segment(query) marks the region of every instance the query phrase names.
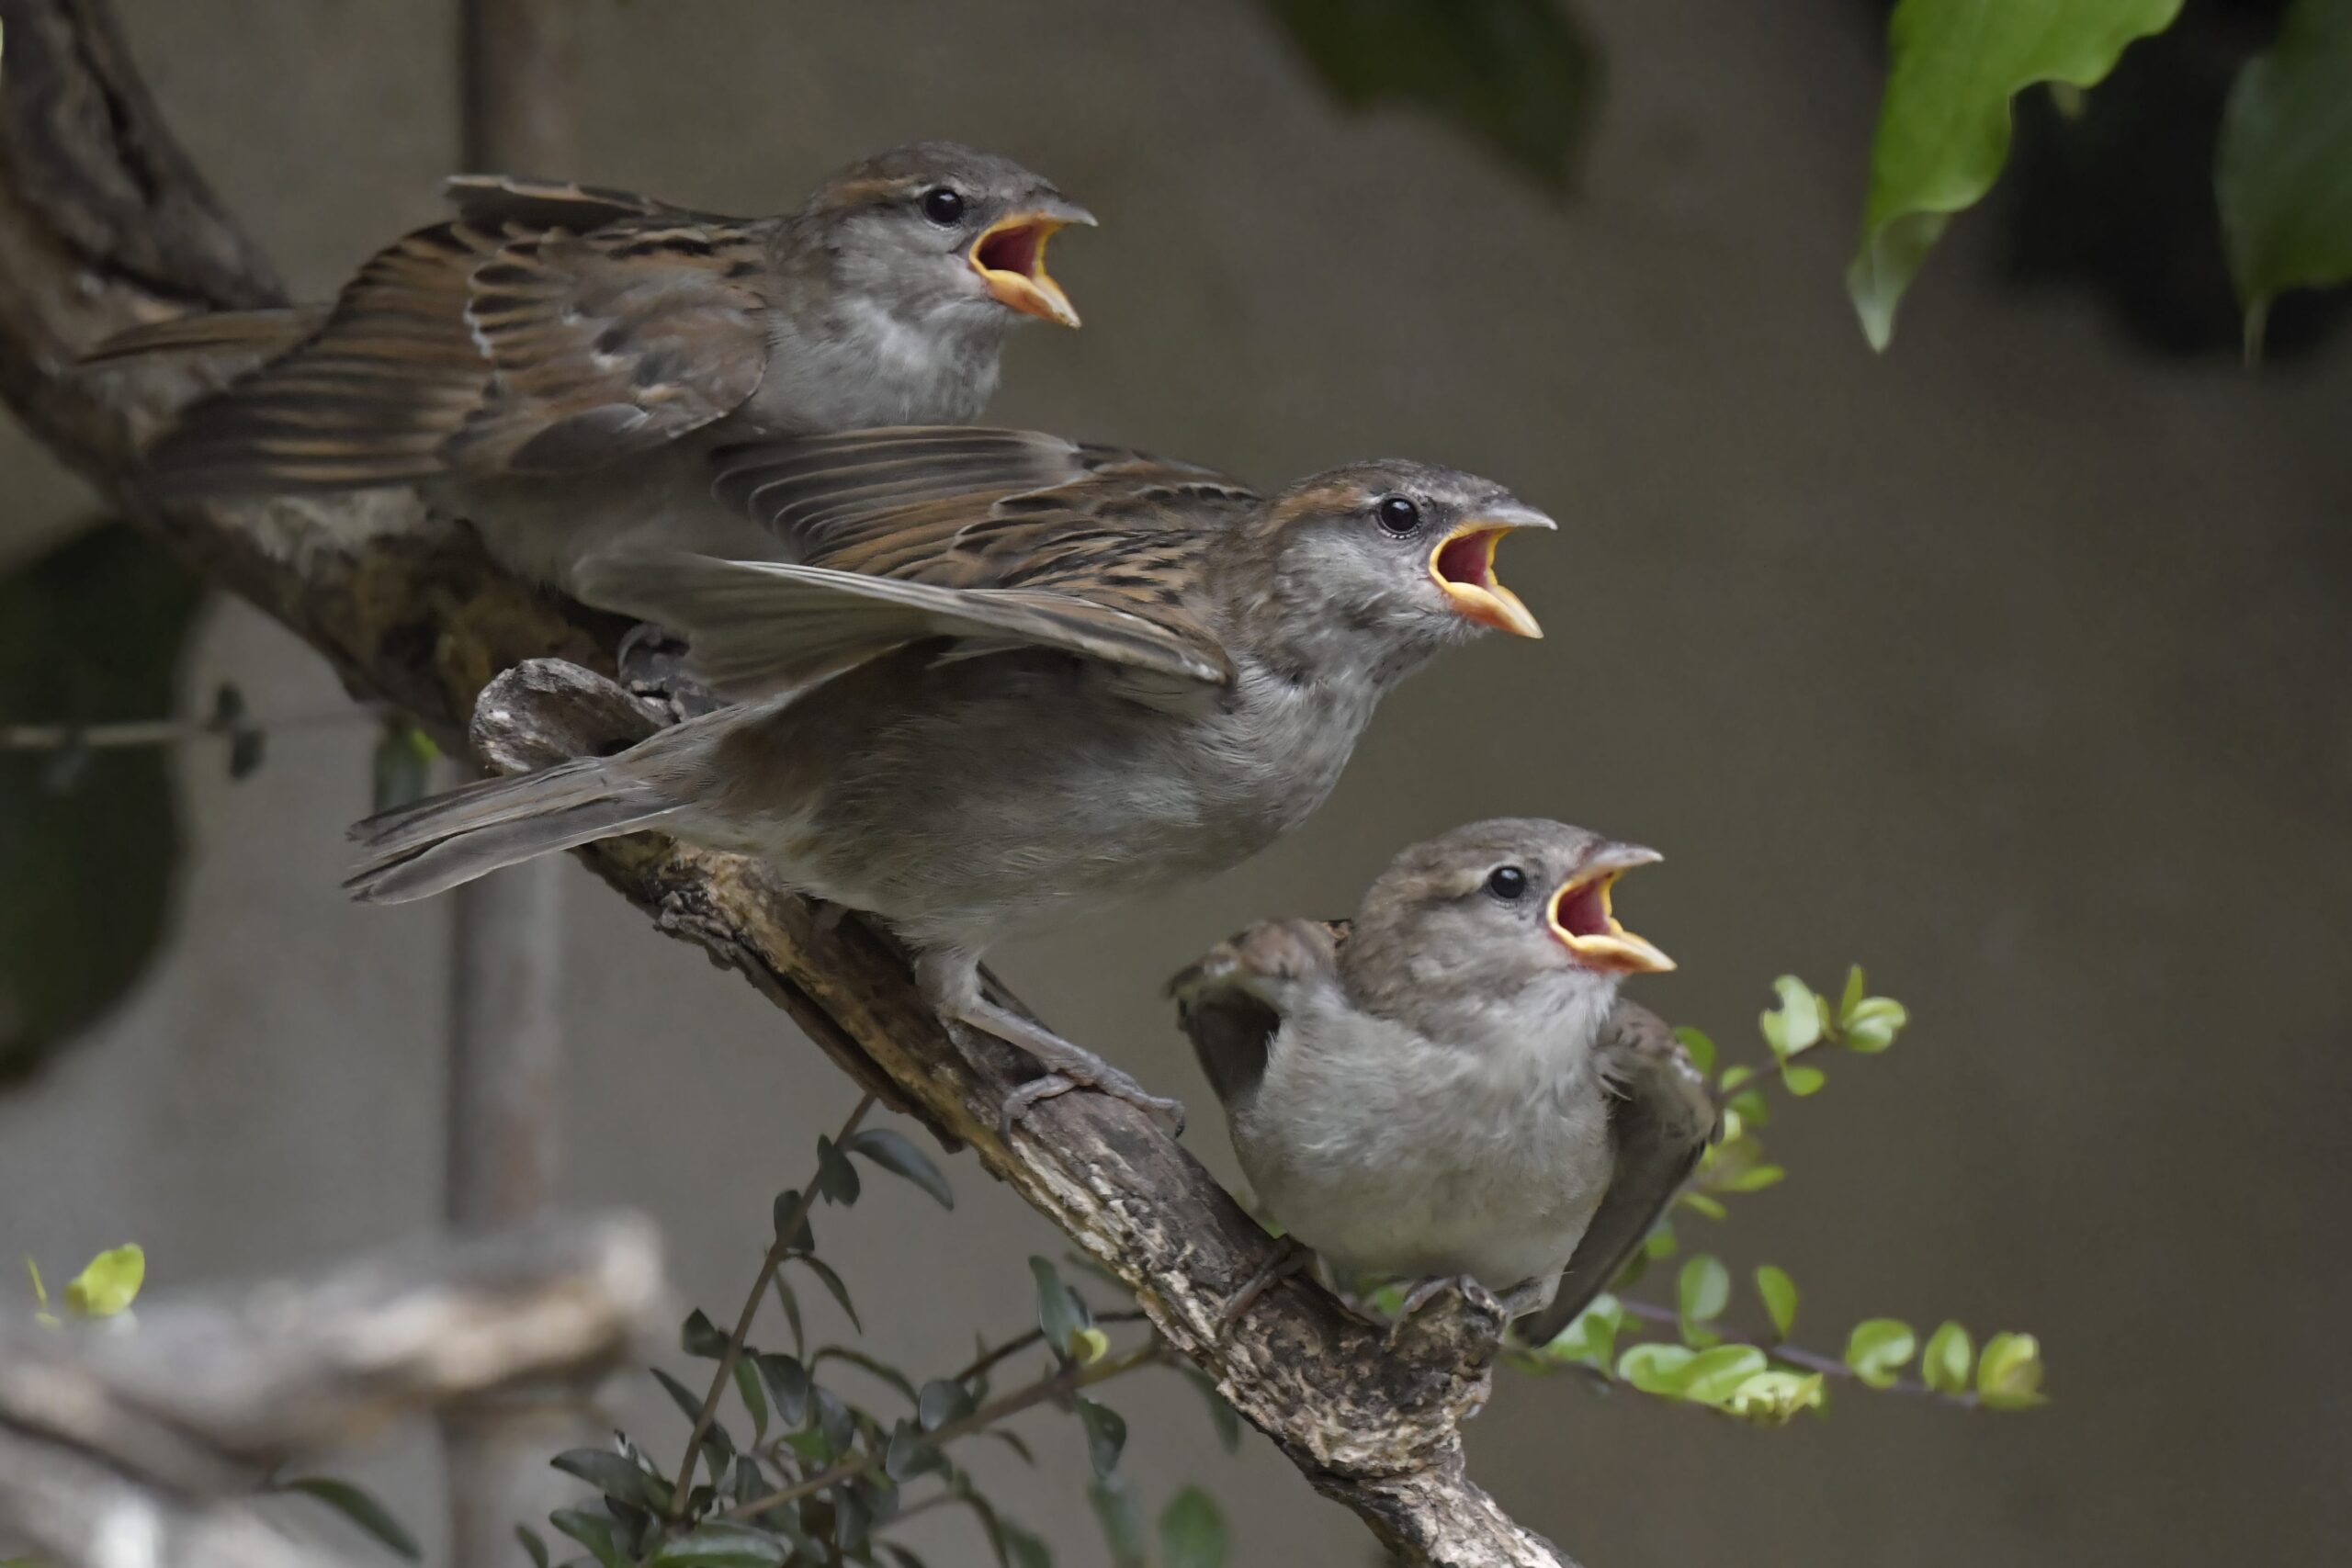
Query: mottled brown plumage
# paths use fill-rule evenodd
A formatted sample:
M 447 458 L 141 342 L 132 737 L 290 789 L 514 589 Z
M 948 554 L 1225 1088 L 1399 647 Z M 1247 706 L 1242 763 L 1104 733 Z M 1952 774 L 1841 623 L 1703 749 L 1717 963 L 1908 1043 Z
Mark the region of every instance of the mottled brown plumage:
M 889 423 L 970 419 L 994 388 L 1001 335 L 1017 312 L 1077 321 L 1041 261 L 1046 235 L 1091 217 L 1019 165 L 949 144 L 927 142 L 869 159 L 834 176 L 792 216 L 746 220 L 689 210 L 624 192 L 499 176 L 461 176 L 449 186 L 458 217 L 405 236 L 368 261 L 328 310 L 256 312 L 142 327 L 100 348 L 94 364 L 162 351 L 259 355 L 263 364 L 188 412 L 147 454 L 152 483 L 166 492 L 248 493 L 415 484 L 475 521 L 511 566 L 565 586 L 580 556 L 626 537 L 733 545 L 753 537 L 708 502 L 705 457 L 710 443 Z
M 1231 865 L 1300 823 L 1330 790 L 1380 697 L 1414 667 L 1487 625 L 1533 633 L 1533 620 L 1490 573 L 1493 539 L 1510 529 L 1554 525 L 1487 479 L 1409 461 L 1350 465 L 1268 498 L 1205 469 L 1020 431 L 886 429 L 788 442 L 722 455 L 719 492 L 754 517 L 786 560 L 742 561 L 619 551 L 584 563 L 582 581 L 600 599 L 686 634 L 704 671 L 750 703 L 672 729 L 617 757 L 583 761 L 364 824 L 355 893 L 381 902 L 423 897 L 524 857 L 650 825 L 697 843 L 761 855 L 803 890 L 882 917 L 922 953 L 920 976 L 943 1012 L 1018 1043 L 1071 1080 L 1160 1104 L 1092 1057 L 978 996 L 978 955 L 1004 935 Z

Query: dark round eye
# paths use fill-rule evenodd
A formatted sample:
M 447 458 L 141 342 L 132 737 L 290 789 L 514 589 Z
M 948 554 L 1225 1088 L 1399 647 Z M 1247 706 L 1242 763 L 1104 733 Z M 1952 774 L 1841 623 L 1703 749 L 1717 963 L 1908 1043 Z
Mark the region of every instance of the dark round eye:
M 1486 884 L 1487 891 L 1498 899 L 1512 903 L 1522 897 L 1528 889 L 1528 877 L 1522 869 L 1514 865 L 1504 865 L 1495 869 L 1488 877 Z
M 1389 496 L 1377 502 L 1376 514 L 1382 526 L 1390 533 L 1400 536 L 1410 534 L 1419 527 L 1421 518 L 1420 508 L 1411 500 L 1402 496 Z
M 953 188 L 942 186 L 925 193 L 921 203 L 923 215 L 932 221 L 944 226 L 951 226 L 960 221 L 965 215 L 966 206 L 964 197 Z

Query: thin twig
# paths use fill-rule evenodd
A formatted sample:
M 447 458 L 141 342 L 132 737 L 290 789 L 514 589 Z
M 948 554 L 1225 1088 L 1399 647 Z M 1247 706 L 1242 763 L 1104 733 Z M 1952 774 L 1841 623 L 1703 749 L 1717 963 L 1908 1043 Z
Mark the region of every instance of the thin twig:
M 695 1464 L 741 1356 L 761 1301 L 771 1281 L 792 1249 L 791 1240 L 805 1224 L 816 1196 L 818 1178 L 814 1176 L 800 1190 L 795 1207 L 777 1224 L 776 1232 L 719 1360 L 690 1436 L 673 1492 L 671 1517 L 680 1518 L 692 1483 Z M 863 1096 L 832 1139 L 837 1147 L 846 1143 L 876 1102 L 876 1098 L 870 1092 Z
M 1035 1328 L 994 1349 L 983 1353 L 978 1359 L 954 1376 L 951 1381 L 960 1383 L 967 1382 L 987 1371 L 1008 1358 L 1030 1347 L 1043 1342 L 1045 1336 L 1043 1328 Z M 1139 1308 L 1094 1314 L 1095 1324 L 1117 1324 L 1146 1320 L 1148 1315 Z
M 1099 1360 L 1090 1365 L 1069 1362 L 1035 1382 L 1004 1395 L 964 1417 L 945 1423 L 923 1436 L 927 1445 L 939 1449 L 1044 1402 L 1075 1393 L 1168 1358 L 1170 1348 L 1156 1336 L 1124 1356 Z M 782 1489 L 743 1504 L 727 1513 L 729 1518 L 746 1519 L 859 1476 L 883 1463 L 885 1454 L 868 1451 Z
M 63 724 L 29 724 L 0 726 L 0 751 L 40 751 L 81 749 L 97 750 L 165 745 L 203 739 L 232 739 L 249 734 L 266 735 L 377 720 L 380 714 L 373 707 L 360 706 L 267 720 L 210 716 L 196 719 L 134 720 L 85 725 Z

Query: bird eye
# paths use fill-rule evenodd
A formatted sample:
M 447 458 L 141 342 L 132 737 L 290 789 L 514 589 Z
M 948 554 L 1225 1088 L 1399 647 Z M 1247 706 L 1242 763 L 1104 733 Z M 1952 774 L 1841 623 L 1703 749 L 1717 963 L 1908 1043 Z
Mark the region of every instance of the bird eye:
M 965 215 L 966 206 L 964 197 L 952 187 L 943 186 L 933 188 L 923 195 L 921 203 L 922 212 L 928 220 L 943 226 L 951 226 L 960 221 Z
M 1389 496 L 1379 502 L 1375 509 L 1378 521 L 1386 531 L 1398 536 L 1408 535 L 1419 526 L 1421 517 L 1420 509 L 1412 500 L 1402 496 Z
M 1506 902 L 1514 902 L 1523 897 L 1528 888 L 1528 877 L 1522 869 L 1514 865 L 1504 865 L 1494 870 L 1487 880 L 1486 886 L 1488 892 L 1497 898 Z

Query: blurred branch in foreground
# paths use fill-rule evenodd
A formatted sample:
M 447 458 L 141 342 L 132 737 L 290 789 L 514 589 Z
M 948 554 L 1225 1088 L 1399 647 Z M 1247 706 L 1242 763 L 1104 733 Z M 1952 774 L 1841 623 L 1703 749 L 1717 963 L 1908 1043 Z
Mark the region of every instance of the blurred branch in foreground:
M 0 1537 L 31 1545 L 51 1568 L 152 1563 L 185 1568 L 316 1568 L 336 1562 L 313 1544 L 289 1540 L 253 1508 L 253 1494 L 287 1460 L 365 1438 L 401 1414 L 457 1406 L 513 1386 L 559 1380 L 583 1388 L 625 1359 L 662 1315 L 665 1294 L 660 1243 L 650 1223 L 631 1215 L 548 1224 L 503 1237 L 385 1255 L 311 1282 L 265 1284 L 235 1297 L 184 1299 L 141 1309 L 136 1327 L 65 1330 L 24 1322 L 0 1325 Z

